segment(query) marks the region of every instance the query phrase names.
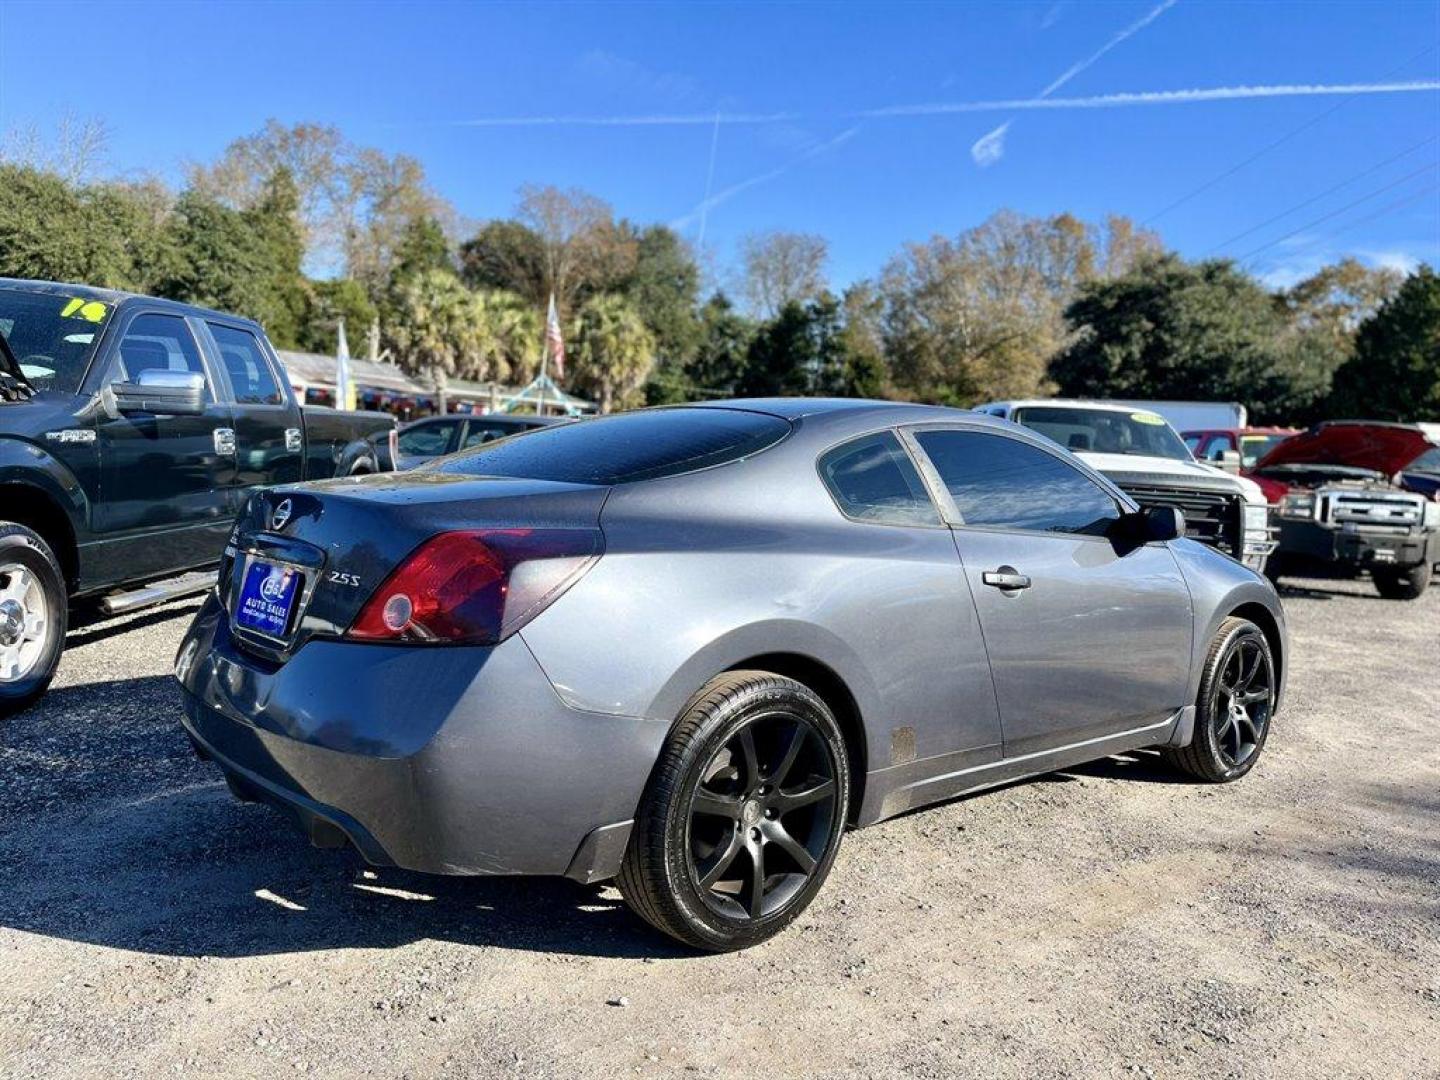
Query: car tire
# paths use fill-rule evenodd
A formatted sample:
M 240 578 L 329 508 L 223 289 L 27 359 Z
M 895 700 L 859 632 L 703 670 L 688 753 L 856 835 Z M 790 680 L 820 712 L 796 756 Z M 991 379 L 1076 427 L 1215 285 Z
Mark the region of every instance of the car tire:
M 761 671 L 736 671 L 716 678 L 691 700 L 669 736 L 643 795 L 617 884 L 631 908 L 654 927 L 696 950 L 722 952 L 753 946 L 777 934 L 806 908 L 824 883 L 838 851 L 849 810 L 850 775 L 844 738 L 832 712 L 814 692 L 794 680 Z
M 38 534 L 21 525 L 0 521 L 0 718 L 13 714 L 30 705 L 44 693 L 55 675 L 63 651 L 68 622 L 67 595 L 63 573 L 51 549 Z M 32 632 L 38 621 L 39 634 Z
M 1269 643 L 1262 630 L 1250 620 L 1231 616 L 1223 621 L 1209 646 L 1196 705 L 1196 720 L 1190 745 L 1164 751 L 1167 761 L 1197 779 L 1213 783 L 1231 782 L 1247 774 L 1255 766 L 1267 739 L 1277 699 L 1278 677 Z
M 1408 568 L 1375 567 L 1372 571 L 1372 579 L 1378 592 L 1383 598 L 1395 600 L 1413 600 L 1418 598 L 1428 589 L 1433 573 L 1431 563 L 1427 561 Z

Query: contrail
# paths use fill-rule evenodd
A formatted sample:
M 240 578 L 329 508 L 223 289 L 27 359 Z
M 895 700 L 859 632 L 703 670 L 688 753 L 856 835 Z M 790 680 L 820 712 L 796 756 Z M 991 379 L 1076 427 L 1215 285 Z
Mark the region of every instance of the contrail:
M 1175 4 L 1179 0 L 1164 0 L 1144 16 L 1115 34 L 1102 46 L 1088 57 L 1074 64 L 1039 92 L 1036 97 L 1040 99 L 1049 98 L 1054 92 L 1095 63 L 1107 53 L 1148 25 Z M 995 163 L 1003 156 L 1005 139 L 1012 122 L 1007 120 L 978 140 L 971 146 L 971 155 L 976 164 L 983 168 Z
M 448 126 L 481 127 L 580 126 L 616 127 L 675 126 L 695 126 L 717 124 L 764 125 L 801 119 L 799 114 L 787 112 L 769 113 L 672 114 L 591 116 L 578 115 L 522 116 L 482 118 L 451 121 Z
M 1047 98 L 1076 76 L 1094 64 L 1110 51 L 1147 26 L 1175 4 L 1179 0 L 1165 0 L 1147 14 L 1115 34 L 1102 46 L 1087 58 L 1073 65 L 1042 90 L 1036 97 Z
M 716 163 L 720 125 L 719 113 L 717 111 L 715 124 L 712 132 L 712 136 L 704 195 L 702 199 L 702 207 L 706 204 L 711 197 Z M 701 211 L 697 244 L 697 249 L 703 252 L 703 248 L 708 216 L 708 208 Z
M 813 147 L 780 166 L 736 183 L 705 199 L 686 214 L 669 223 L 669 228 L 681 232 L 701 215 L 707 215 L 709 211 L 744 191 L 776 179 L 801 163 L 837 148 L 852 138 L 860 129 L 858 125 L 846 130 L 826 142 Z
M 1097 109 L 1198 103 L 1218 101 L 1284 97 L 1432 92 L 1440 90 L 1440 80 L 1414 80 L 1400 82 L 1323 85 L 1293 84 L 1242 86 L 1166 91 L 1133 92 L 1069 98 L 992 100 L 888 106 L 849 114 L 854 117 L 869 119 L 929 116 L 1019 110 Z

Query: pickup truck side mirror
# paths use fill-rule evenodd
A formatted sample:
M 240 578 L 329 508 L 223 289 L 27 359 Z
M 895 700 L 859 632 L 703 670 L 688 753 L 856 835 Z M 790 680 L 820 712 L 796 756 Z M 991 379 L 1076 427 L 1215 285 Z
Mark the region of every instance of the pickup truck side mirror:
M 1218 466 L 1223 470 L 1236 473 L 1240 472 L 1241 464 L 1241 456 L 1238 451 L 1232 450 L 1225 450 L 1220 455 L 1218 461 Z
M 113 383 L 109 388 L 114 398 L 115 411 L 120 414 L 143 413 L 165 416 L 187 416 L 202 415 L 205 410 L 205 378 L 197 372 L 157 369 L 141 370 L 134 381 Z

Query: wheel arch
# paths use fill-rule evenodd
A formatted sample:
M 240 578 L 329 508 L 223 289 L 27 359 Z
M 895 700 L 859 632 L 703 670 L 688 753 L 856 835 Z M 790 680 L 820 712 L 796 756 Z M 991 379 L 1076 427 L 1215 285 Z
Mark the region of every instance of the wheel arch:
M 1258 626 L 1264 635 L 1274 660 L 1278 682 L 1283 691 L 1284 686 L 1286 657 L 1285 636 L 1278 621 L 1268 607 L 1258 602 L 1246 602 L 1232 609 L 1227 615 L 1248 620 Z M 1278 706 L 1281 694 L 1277 692 L 1276 706 Z
M 79 563 L 77 539 L 73 522 L 58 501 L 44 490 L 32 484 L 21 482 L 0 481 L 0 519 L 29 528 L 43 538 L 60 564 L 69 592 L 76 588 L 79 576 Z
M 851 777 L 851 798 L 848 814 L 849 824 L 855 824 L 862 804 L 869 756 L 862 715 L 854 694 L 841 676 L 828 665 L 810 656 L 793 652 L 769 652 L 746 658 L 733 664 L 727 671 L 744 670 L 761 670 L 791 679 L 805 686 L 821 698 L 838 721 L 845 743 Z

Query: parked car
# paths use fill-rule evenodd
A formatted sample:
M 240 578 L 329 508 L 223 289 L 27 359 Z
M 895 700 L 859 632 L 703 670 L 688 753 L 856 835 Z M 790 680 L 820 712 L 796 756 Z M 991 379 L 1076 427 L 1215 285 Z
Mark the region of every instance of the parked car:
M 1266 497 L 1255 481 L 1197 461 L 1169 423 L 1157 413 L 1128 404 L 1077 400 L 1050 399 L 1026 401 L 994 402 L 978 407 L 976 411 L 1012 420 L 1046 435 L 1110 478 L 1142 506 L 1172 507 L 1184 512 L 1189 537 L 1218 548 L 1254 569 L 1262 569 L 1274 543 L 1269 527 Z
M 1181 535 L 1184 515 L 1170 508 L 1143 510 L 1110 481 L 1047 439 L 1014 424 L 954 409 L 878 402 L 775 399 L 645 410 L 538 429 L 392 476 L 275 488 L 252 497 L 214 592 L 185 636 L 177 658 L 184 724 L 201 756 L 215 760 L 236 795 L 284 808 L 319 845 L 351 845 L 373 863 L 435 873 L 564 875 L 585 883 L 613 877 L 640 916 L 689 945 L 718 951 L 752 945 L 779 931 L 807 906 L 828 874 L 844 831 L 969 791 L 1147 746 L 1203 781 L 1233 781 L 1254 767 L 1280 702 L 1288 650 L 1283 611 L 1264 577 Z
M 1333 421 L 1320 424 L 1274 448 L 1255 468 L 1256 477 L 1285 487 L 1276 505 L 1280 542 L 1270 564 L 1272 577 L 1288 573 L 1352 577 L 1368 572 L 1380 595 L 1392 599 L 1415 599 L 1426 591 L 1440 557 L 1440 504 L 1422 489 L 1428 470 L 1440 470 L 1440 450 L 1419 426 L 1365 421 Z M 1406 490 L 1405 477 L 1414 478 L 1422 490 Z
M 263 330 L 251 320 L 143 296 L 71 285 L 0 279 L 0 716 L 36 699 L 48 686 L 63 650 L 70 600 L 98 596 L 105 611 L 117 613 L 211 587 L 211 576 L 182 573 L 216 565 L 247 491 L 261 485 L 390 469 L 393 448 L 369 443 L 366 436 L 394 428 L 390 417 L 299 407 Z
M 1253 469 L 1260 459 L 1285 440 L 1300 433 L 1300 429 L 1277 427 L 1249 427 L 1242 428 L 1183 431 L 1182 438 L 1196 459 L 1231 472 L 1237 472 L 1255 480 L 1272 506 L 1283 494 L 1283 486 L 1253 476 Z
M 533 415 L 457 415 L 425 418 L 402 426 L 398 438 L 398 456 L 396 465 L 397 469 L 410 469 L 439 457 L 514 434 L 559 422 L 559 418 Z

